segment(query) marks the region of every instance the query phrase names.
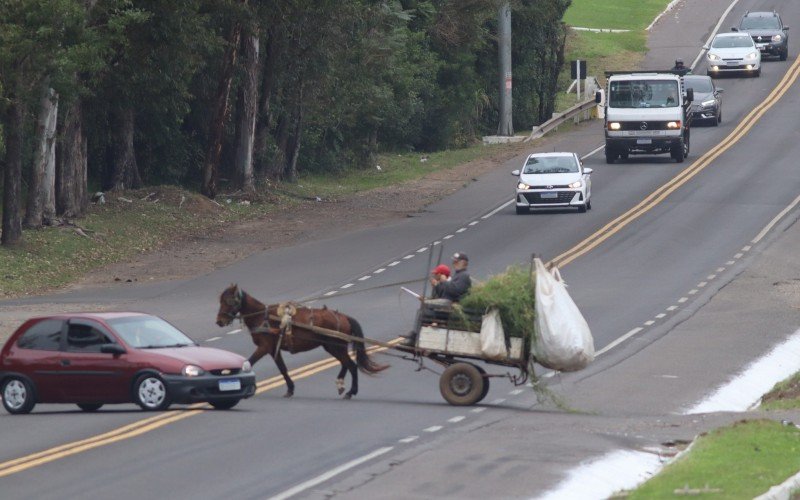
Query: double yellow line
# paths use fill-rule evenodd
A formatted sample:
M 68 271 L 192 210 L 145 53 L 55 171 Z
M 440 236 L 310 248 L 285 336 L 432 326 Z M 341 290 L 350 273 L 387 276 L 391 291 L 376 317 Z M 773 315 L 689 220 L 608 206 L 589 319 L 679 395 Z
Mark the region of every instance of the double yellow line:
M 110 444 L 135 437 L 175 422 L 209 411 L 210 406 L 204 403 L 196 403 L 176 412 L 167 412 L 135 422 L 96 436 L 62 445 L 16 459 L 0 463 L 0 478 L 54 461 Z M 303 379 L 336 366 L 340 366 L 339 362 L 334 357 L 309 364 L 289 372 L 292 379 Z M 286 385 L 281 375 L 261 381 L 257 383 L 256 395 Z M 382 347 L 367 348 L 368 354 L 386 350 Z M 388 343 L 395 345 L 403 339 L 396 339 Z
M 562 267 L 588 252 L 618 232 L 634 220 L 643 215 L 708 166 L 748 132 L 760 119 L 789 89 L 796 80 L 800 71 L 800 58 L 797 58 L 782 79 L 765 100 L 751 111 L 725 139 L 668 182 L 657 189 L 632 208 L 607 224 L 574 247 L 561 254 L 552 260 L 552 264 Z

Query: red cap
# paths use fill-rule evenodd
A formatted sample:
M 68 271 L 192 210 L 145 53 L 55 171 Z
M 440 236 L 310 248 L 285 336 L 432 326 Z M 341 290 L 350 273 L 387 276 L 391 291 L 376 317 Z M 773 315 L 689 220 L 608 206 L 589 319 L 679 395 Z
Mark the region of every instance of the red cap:
M 441 264 L 434 268 L 433 273 L 438 275 L 439 274 L 446 275 L 444 276 L 450 277 L 450 270 L 448 266 L 444 264 Z

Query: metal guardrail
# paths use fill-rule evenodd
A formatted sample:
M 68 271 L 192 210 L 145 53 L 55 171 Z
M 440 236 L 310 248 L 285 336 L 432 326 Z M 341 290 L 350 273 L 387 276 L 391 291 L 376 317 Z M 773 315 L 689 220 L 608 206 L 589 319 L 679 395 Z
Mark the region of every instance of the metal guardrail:
M 568 120 L 573 118 L 584 112 L 588 111 L 598 105 L 593 98 L 577 104 L 558 114 L 554 114 L 553 118 L 536 127 L 534 127 L 530 135 L 524 142 L 539 138 L 543 136 Z

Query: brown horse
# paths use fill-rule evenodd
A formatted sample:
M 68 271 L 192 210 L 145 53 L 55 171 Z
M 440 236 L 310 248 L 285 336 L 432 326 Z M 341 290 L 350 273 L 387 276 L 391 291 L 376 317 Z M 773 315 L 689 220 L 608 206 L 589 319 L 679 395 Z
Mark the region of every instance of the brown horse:
M 375 364 L 367 354 L 363 342 L 352 341 L 356 356 L 356 363 L 352 360 L 348 352 L 348 341 L 322 334 L 294 325 L 289 328 L 269 316 L 283 316 L 286 306 L 277 304 L 266 306 L 233 284 L 222 292 L 216 322 L 220 327 L 229 325 L 236 317 L 240 317 L 249 330 L 256 349 L 249 359 L 250 363 L 254 364 L 268 353 L 272 356 L 287 385 L 286 397 L 291 397 L 294 392 L 294 384 L 289 375 L 281 354 L 281 350 L 293 353 L 307 351 L 321 346 L 342 364 L 336 380 L 337 389 L 340 395 L 344 390 L 344 376 L 349 369 L 352 379 L 352 386 L 343 398 L 349 399 L 358 393 L 358 368 L 368 374 L 373 374 L 388 368 L 388 365 Z M 351 317 L 325 308 L 311 308 L 299 306 L 288 306 L 293 308 L 291 318 L 292 322 L 315 326 L 336 331 L 353 336 L 363 338 L 363 332 L 359 323 Z

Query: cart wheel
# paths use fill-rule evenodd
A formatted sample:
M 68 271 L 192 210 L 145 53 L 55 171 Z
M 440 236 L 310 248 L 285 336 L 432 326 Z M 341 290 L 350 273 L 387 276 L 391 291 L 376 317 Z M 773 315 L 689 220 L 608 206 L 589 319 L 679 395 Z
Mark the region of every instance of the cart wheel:
M 485 398 L 489 391 L 490 387 L 490 380 L 486 376 L 486 371 L 482 367 L 475 365 L 483 377 L 483 390 L 478 400 L 474 403 L 477 403 L 481 401 Z
M 440 378 L 440 391 L 443 397 L 448 403 L 458 406 L 466 406 L 471 405 L 479 401 L 484 390 L 485 380 L 476 366 L 468 363 L 460 362 L 448 367 L 444 372 Z

